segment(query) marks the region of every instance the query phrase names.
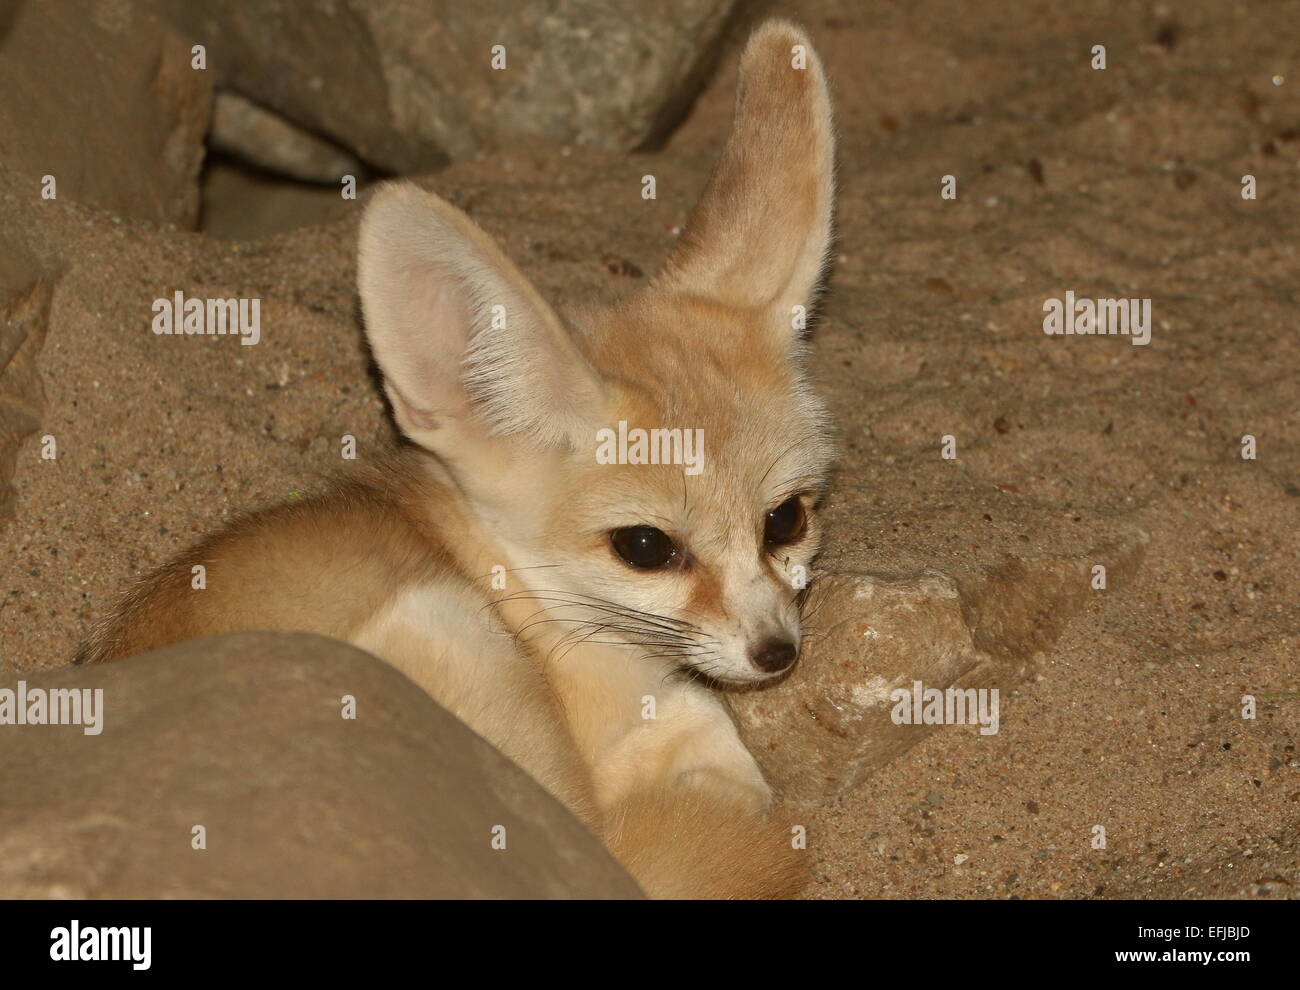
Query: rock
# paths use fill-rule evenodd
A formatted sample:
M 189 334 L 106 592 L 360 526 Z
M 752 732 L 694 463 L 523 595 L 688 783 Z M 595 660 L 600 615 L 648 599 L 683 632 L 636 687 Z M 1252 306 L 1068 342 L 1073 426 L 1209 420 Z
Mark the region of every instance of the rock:
M 222 90 L 216 97 L 209 139 L 210 147 L 262 168 L 307 182 L 338 183 L 345 174 L 360 176 L 363 168 L 356 158 L 324 140 L 297 127 L 278 115 L 261 107 L 237 93 Z
M 366 162 L 387 171 L 404 172 L 441 167 L 447 160 L 438 145 L 421 132 L 405 132 L 395 125 L 380 53 L 364 20 L 344 0 L 262 0 L 254 4 L 231 0 L 151 0 L 152 7 L 184 33 L 188 45 L 204 44 L 209 72 L 223 88 L 236 91 L 294 123 L 356 153 Z
M 559 0 L 546 4 L 520 4 L 514 0 L 484 0 L 469 6 L 454 0 L 350 0 L 371 29 L 379 49 L 396 125 L 404 132 L 425 134 L 458 159 L 522 136 L 536 136 L 612 150 L 634 150 L 663 137 L 688 106 L 710 64 L 735 0 L 673 0 L 651 5 L 631 0 Z M 505 69 L 492 69 L 493 48 L 504 47 Z
M 18 450 L 26 438 L 38 429 L 45 398 L 36 361 L 47 332 L 54 279 L 39 269 L 34 261 L 23 252 L 0 238 L 0 525 L 11 518 L 14 511 L 14 492 L 11 486 Z
M 924 688 L 998 688 L 1002 692 L 1032 673 L 1070 619 L 1103 592 L 1091 589 L 1091 566 L 1104 563 L 1109 591 L 1130 578 L 1140 563 L 1147 537 L 1136 531 L 1081 556 L 1014 560 L 973 575 L 952 576 L 934 572 L 904 578 L 863 572 L 834 574 L 819 578 L 805 613 L 828 617 L 831 623 L 823 633 L 809 638 L 792 676 L 769 689 L 727 695 L 743 737 L 771 782 L 790 800 L 813 801 L 852 790 L 874 771 L 917 743 L 937 726 L 893 723 L 891 692 L 921 682 Z
M 31 198 L 40 199 L 43 175 L 54 176 L 56 194 L 139 219 L 193 228 L 198 220 L 200 171 L 211 102 L 210 76 L 191 69 L 189 46 L 150 13 L 121 0 L 101 0 L 91 5 L 73 0 L 18 4 L 0 37 L 0 155 L 31 180 Z
M 601 898 L 641 896 L 638 888 L 583 825 L 521 770 L 386 663 L 345 644 L 313 635 L 257 633 L 196 640 L 104 666 L 7 676 L 0 688 L 53 689 L 103 689 L 100 733 L 88 735 L 81 725 L 0 725 L 0 773 L 6 797 L 0 804 L 0 898 Z M 344 695 L 355 697 L 356 719 L 341 718 Z M 492 848 L 493 829 L 505 827 L 506 849 Z M 192 849 L 194 826 L 203 826 L 206 849 Z
M 514 0 L 304 0 L 266 0 L 254 5 L 223 0 L 150 0 L 157 10 L 186 32 L 189 42 L 206 44 L 210 68 L 222 85 L 357 154 L 364 162 L 391 173 L 438 169 L 449 159 L 467 159 L 518 137 L 535 136 L 616 150 L 635 150 L 661 139 L 686 111 L 715 55 L 735 0 L 671 0 L 651 6 L 631 0 L 557 0 L 544 4 L 521 4 Z M 493 69 L 493 48 L 505 48 L 505 68 Z

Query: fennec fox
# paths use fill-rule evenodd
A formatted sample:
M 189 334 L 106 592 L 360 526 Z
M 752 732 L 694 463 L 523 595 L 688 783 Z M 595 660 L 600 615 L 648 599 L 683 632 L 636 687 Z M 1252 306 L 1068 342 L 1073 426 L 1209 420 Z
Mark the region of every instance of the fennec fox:
M 822 67 L 803 32 L 775 20 L 758 29 L 743 52 L 735 124 L 720 161 L 665 267 L 643 290 L 618 304 L 558 315 L 483 231 L 455 207 L 407 182 L 377 190 L 361 223 L 358 270 L 366 329 L 397 423 L 412 444 L 374 474 L 322 496 L 246 517 L 165 567 L 129 596 L 81 657 L 92 662 L 120 658 L 193 637 L 245 630 L 306 630 L 349 641 L 394 665 L 526 770 L 588 823 L 652 897 L 790 896 L 802 885 L 804 853 L 791 849 L 791 822 L 774 811 L 770 789 L 713 688 L 760 684 L 787 671 L 800 648 L 799 588 L 820 540 L 815 512 L 830 454 L 824 414 L 804 378 L 799 314 L 817 293 L 831 230 L 834 138 Z M 206 565 L 206 590 L 191 590 L 189 573 L 196 562 Z M 636 430 L 656 432 L 649 453 Z

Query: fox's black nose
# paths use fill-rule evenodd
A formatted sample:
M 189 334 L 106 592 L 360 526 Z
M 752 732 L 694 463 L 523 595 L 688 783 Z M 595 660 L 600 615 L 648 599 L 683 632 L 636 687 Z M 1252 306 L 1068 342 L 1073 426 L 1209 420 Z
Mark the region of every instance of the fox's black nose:
M 773 673 L 785 670 L 794 662 L 797 652 L 795 645 L 789 641 L 777 639 L 770 639 L 751 650 L 750 657 L 751 661 L 759 670 L 769 673 Z

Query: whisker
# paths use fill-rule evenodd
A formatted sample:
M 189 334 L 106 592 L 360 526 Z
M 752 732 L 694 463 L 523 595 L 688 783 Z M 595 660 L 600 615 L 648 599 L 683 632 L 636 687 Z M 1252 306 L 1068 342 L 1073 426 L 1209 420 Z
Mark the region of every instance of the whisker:
M 692 623 L 666 616 L 625 607 L 609 601 L 588 596 L 577 596 L 590 600 L 581 601 L 566 597 L 548 597 L 567 594 L 559 591 L 545 591 L 539 592 L 519 591 L 502 597 L 489 604 L 520 600 L 553 601 L 574 607 L 584 607 L 622 616 L 628 619 L 662 627 L 667 631 L 694 630 L 698 631 L 699 627 Z
M 681 674 L 694 678 L 709 677 L 716 668 L 718 640 L 702 638 L 702 627 L 691 621 L 635 608 L 596 596 L 556 589 L 524 589 L 501 595 L 484 604 L 481 608 L 499 609 L 503 604 L 528 601 L 539 605 L 519 622 L 512 633 L 516 644 L 530 631 L 542 626 L 554 624 L 565 628 L 554 638 L 541 660 L 543 667 L 562 662 L 575 649 L 585 644 L 630 648 L 638 651 L 638 660 L 667 660 L 675 662 L 665 677 Z M 550 615 L 565 610 L 576 610 L 576 615 Z M 559 565 L 537 565 L 541 567 L 554 567 Z
M 528 617 L 520 627 L 521 632 L 537 625 L 549 623 L 571 623 L 584 626 L 597 625 L 610 630 L 626 632 L 630 634 L 641 635 L 666 642 L 693 642 L 694 638 L 686 635 L 649 629 L 642 627 L 614 622 L 603 622 L 592 619 L 561 618 L 533 619 L 532 616 L 568 606 L 559 605 L 537 610 Z
M 558 564 L 549 564 L 547 565 L 528 565 L 512 568 L 503 568 L 504 573 L 513 573 L 520 571 L 539 569 L 557 568 L 563 565 Z M 471 579 L 477 581 L 489 579 L 495 575 L 495 571 L 491 571 L 487 574 L 483 575 L 479 575 Z

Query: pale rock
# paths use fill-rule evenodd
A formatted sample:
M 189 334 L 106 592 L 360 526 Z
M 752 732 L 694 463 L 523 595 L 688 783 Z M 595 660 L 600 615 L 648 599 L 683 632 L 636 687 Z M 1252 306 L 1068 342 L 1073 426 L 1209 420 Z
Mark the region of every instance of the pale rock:
M 743 736 L 770 781 L 790 800 L 815 801 L 856 789 L 872 773 L 940 727 L 931 725 L 893 723 L 890 693 L 921 681 L 925 688 L 999 688 L 1001 719 L 1015 714 L 1007 698 L 1008 689 L 1034 672 L 1069 620 L 1098 595 L 1089 584 L 1091 562 L 1106 559 L 1111 590 L 1131 578 L 1139 564 L 1148 537 L 1135 530 L 1079 556 L 1014 559 L 976 573 L 899 576 L 861 572 L 830 574 L 818 579 L 806 611 L 828 624 L 805 642 L 799 662 L 786 679 L 766 689 L 726 694 Z
M 346 644 L 314 635 L 254 633 L 195 640 L 115 663 L 4 677 L 0 687 L 103 689 L 102 732 L 88 736 L 81 725 L 0 725 L 0 898 L 635 898 L 640 890 L 589 831 L 531 778 L 392 667 Z M 355 697 L 356 719 L 343 718 L 343 696 Z M 203 827 L 206 849 L 192 848 L 195 825 Z M 505 849 L 491 847 L 496 828 L 505 827 Z

